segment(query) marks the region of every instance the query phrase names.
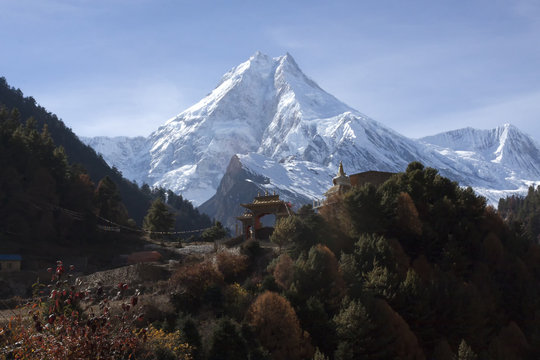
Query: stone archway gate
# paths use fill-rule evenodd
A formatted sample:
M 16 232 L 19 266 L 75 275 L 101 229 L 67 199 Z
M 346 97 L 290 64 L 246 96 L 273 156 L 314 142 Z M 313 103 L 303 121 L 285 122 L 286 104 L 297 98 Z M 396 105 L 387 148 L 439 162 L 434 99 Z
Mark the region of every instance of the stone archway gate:
M 291 215 L 290 205 L 283 200 L 279 199 L 279 195 L 274 194 L 270 196 L 267 191 L 263 196 L 259 195 L 255 197 L 252 203 L 245 204 L 245 203 L 239 205 L 247 209 L 242 216 L 235 217 L 242 222 L 242 231 L 244 240 L 251 239 L 257 239 L 257 231 L 261 229 L 262 225 L 260 220 L 264 215 L 272 214 L 275 216 L 276 222 L 280 219 Z

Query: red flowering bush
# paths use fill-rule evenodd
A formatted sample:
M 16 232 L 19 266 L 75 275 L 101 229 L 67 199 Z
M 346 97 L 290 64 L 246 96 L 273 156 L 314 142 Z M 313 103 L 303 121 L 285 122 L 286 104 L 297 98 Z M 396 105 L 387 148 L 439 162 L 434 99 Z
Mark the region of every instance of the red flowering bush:
M 73 269 L 71 266 L 67 271 L 62 262 L 58 261 L 55 269 L 48 269 L 52 274 L 51 282 L 46 289 L 36 293 L 32 301 L 17 310 L 18 314 L 12 318 L 7 326 L 0 328 L 0 358 L 31 359 L 124 359 L 132 357 L 140 348 L 146 337 L 145 330 L 137 330 L 136 324 L 143 316 L 136 311 L 139 293 L 135 291 L 128 297 L 128 284 L 120 284 L 116 298 L 110 299 L 105 295 L 102 287 L 92 290 L 82 288 L 82 282 L 78 279 L 74 280 L 70 273 Z M 111 300 L 122 303 L 119 311 L 112 310 Z M 83 315 L 81 310 L 84 305 L 86 309 Z

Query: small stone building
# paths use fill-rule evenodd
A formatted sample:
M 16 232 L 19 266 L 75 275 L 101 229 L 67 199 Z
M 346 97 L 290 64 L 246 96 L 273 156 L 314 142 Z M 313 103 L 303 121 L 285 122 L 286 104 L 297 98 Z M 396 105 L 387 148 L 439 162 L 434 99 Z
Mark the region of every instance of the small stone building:
M 346 193 L 354 187 L 360 187 L 368 183 L 375 185 L 376 187 L 381 185 L 389 179 L 395 173 L 376 171 L 368 171 L 347 176 L 343 169 L 342 161 L 340 162 L 337 175 L 332 179 L 333 185 L 324 195 L 326 199 L 322 200 L 315 200 L 313 203 L 313 207 L 317 209 L 337 203 L 342 200 L 342 195 Z

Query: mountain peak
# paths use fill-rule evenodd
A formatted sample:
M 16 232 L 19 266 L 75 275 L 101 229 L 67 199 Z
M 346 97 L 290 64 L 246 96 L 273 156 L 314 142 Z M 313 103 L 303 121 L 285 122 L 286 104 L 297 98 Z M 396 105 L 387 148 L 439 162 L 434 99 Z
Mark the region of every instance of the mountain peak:
M 252 55 L 252 58 L 263 57 L 267 57 L 267 55 L 258 50 L 253 54 L 255 55 Z
M 276 73 L 284 72 L 283 71 L 295 74 L 300 74 L 308 80 L 308 78 L 304 75 L 302 71 L 291 54 L 287 52 L 286 54 L 274 59 L 277 61 L 278 65 Z
M 262 61 L 268 62 L 270 59 L 270 57 L 260 51 L 256 51 L 249 59 L 248 61 L 250 62 L 257 61 L 255 62 Z
M 281 56 L 278 58 L 280 63 L 291 63 L 289 64 L 296 66 L 294 67 L 298 67 L 298 66 L 295 60 L 292 55 L 288 52 L 285 55 Z
M 501 126 L 499 126 L 498 125 L 497 130 L 503 133 L 514 134 L 522 134 L 521 130 L 520 130 L 515 126 L 509 123 L 506 123 Z

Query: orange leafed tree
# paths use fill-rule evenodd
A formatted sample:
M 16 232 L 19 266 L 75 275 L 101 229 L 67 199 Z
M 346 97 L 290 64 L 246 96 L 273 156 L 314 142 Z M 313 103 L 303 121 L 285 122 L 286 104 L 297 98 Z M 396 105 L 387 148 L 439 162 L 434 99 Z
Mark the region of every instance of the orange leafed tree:
M 288 254 L 282 254 L 278 259 L 278 261 L 273 272 L 274 277 L 276 282 L 282 289 L 287 290 L 290 286 L 293 280 L 294 270 L 294 262 Z
M 313 351 L 308 339 L 309 335 L 302 330 L 295 312 L 291 305 L 286 299 L 279 295 L 270 291 L 266 291 L 257 298 L 248 310 L 247 317 L 249 324 L 254 328 L 259 340 L 264 347 L 271 352 L 273 359 L 293 359 L 311 358 Z
M 398 196 L 397 203 L 397 210 L 398 224 L 402 231 L 415 235 L 422 235 L 422 226 L 417 209 L 413 201 L 408 193 L 403 192 Z

